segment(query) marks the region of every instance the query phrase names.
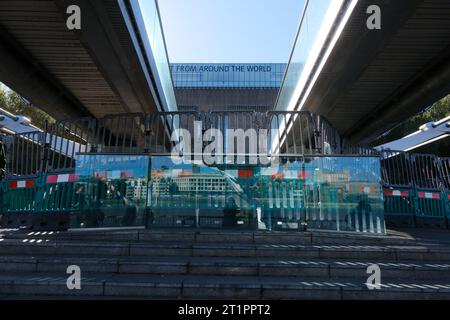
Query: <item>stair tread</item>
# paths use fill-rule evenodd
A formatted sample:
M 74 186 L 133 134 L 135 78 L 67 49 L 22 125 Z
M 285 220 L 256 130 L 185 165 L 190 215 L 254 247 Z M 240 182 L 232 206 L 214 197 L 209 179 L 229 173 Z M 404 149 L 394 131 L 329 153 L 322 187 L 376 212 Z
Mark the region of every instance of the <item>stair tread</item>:
M 81 278 L 81 283 L 86 285 L 101 284 L 105 285 L 114 284 L 146 287 L 150 285 L 169 286 L 184 286 L 188 285 L 201 286 L 235 286 L 239 287 L 258 286 L 305 287 L 306 288 L 341 289 L 360 289 L 367 290 L 366 284 L 355 280 L 342 278 L 337 281 L 330 280 L 293 277 L 282 277 L 232 276 L 232 277 L 196 275 L 137 275 L 104 273 L 106 274 L 83 274 Z M 67 278 L 67 274 L 56 275 L 53 273 L 34 273 L 12 272 L 5 274 L 0 274 L 0 284 L 34 284 L 45 285 L 49 284 L 62 285 L 66 285 Z M 407 280 L 395 281 L 392 280 L 382 285 L 383 289 L 388 290 L 393 290 L 400 289 L 417 291 L 432 290 L 447 292 L 450 294 L 450 280 L 440 281 Z
M 335 248 L 371 248 L 375 249 L 392 248 L 398 248 L 402 249 L 413 248 L 429 248 L 429 247 L 446 250 L 450 252 L 450 247 L 446 245 L 440 245 L 440 246 L 425 244 L 410 244 L 412 245 L 396 244 L 391 245 L 389 244 L 341 244 L 337 243 L 333 244 L 313 244 L 271 243 L 252 243 L 238 242 L 234 243 L 212 242 L 185 242 L 183 243 L 179 241 L 148 241 L 144 242 L 112 239 L 99 241 L 92 241 L 88 239 L 78 240 L 65 239 L 61 240 L 57 239 L 50 239 L 34 237 L 24 239 L 6 238 L 1 239 L 0 244 L 44 245 L 70 245 L 77 246 L 81 245 L 96 246 L 167 246 L 194 247 L 246 247 L 250 248 L 257 247 L 299 248 Z
M 14 295 L 36 297 L 44 296 L 65 297 L 75 296 L 90 297 L 132 297 L 207 298 L 215 297 L 224 298 L 280 299 L 303 298 L 348 299 L 382 298 L 397 299 L 450 298 L 450 246 L 444 242 L 430 242 L 423 238 L 419 240 L 407 237 L 376 236 L 339 234 L 326 232 L 296 234 L 248 232 L 183 231 L 178 234 L 171 231 L 154 231 L 134 230 L 96 234 L 89 231 L 80 231 L 54 234 L 29 232 L 0 232 L 0 282 L 0 297 Z M 84 289 L 79 292 L 69 291 L 66 286 L 67 277 L 66 268 L 70 265 L 80 265 L 82 272 L 82 283 Z M 368 277 L 366 270 L 370 264 L 378 264 L 382 272 L 382 290 L 370 291 L 364 282 Z M 296 237 L 315 238 L 316 242 L 296 242 Z M 269 242 L 272 237 L 276 238 L 274 243 Z
M 272 240 L 287 239 L 296 240 L 320 240 L 327 239 L 363 241 L 371 241 L 384 243 L 387 242 L 401 242 L 414 243 L 415 239 L 411 236 L 405 235 L 400 236 L 391 234 L 383 235 L 343 232 L 340 233 L 321 230 L 305 232 L 280 232 L 274 231 L 270 232 L 258 231 L 243 231 L 239 232 L 235 231 L 213 230 L 196 230 L 192 231 L 180 230 L 156 230 L 146 230 L 141 229 L 132 231 L 111 230 L 107 231 L 101 230 L 71 230 L 67 232 L 41 232 L 7 231 L 3 232 L 3 237 L 10 237 L 21 238 L 41 236 L 45 236 L 57 239 L 70 239 L 75 240 L 91 238 L 94 242 L 106 237 L 127 237 L 131 240 L 140 241 L 147 241 L 146 238 L 151 237 L 164 239 L 177 237 L 182 238 L 191 238 L 199 242 L 207 241 L 207 237 L 227 237 L 233 239 L 233 237 L 244 238 L 248 241 L 261 241 L 264 237 L 268 237 Z
M 138 256 L 134 257 L 112 256 L 105 257 L 89 256 L 37 256 L 15 255 L 2 255 L 0 258 L 0 263 L 12 262 L 23 263 L 61 263 L 68 262 L 91 263 L 154 264 L 193 264 L 216 265 L 272 265 L 288 267 L 298 267 L 302 266 L 315 267 L 327 267 L 329 266 L 343 268 L 362 268 L 375 263 L 384 268 L 391 269 L 411 269 L 450 270 L 450 263 L 445 263 L 438 261 L 408 261 L 406 262 L 385 260 L 381 261 L 372 260 L 368 261 L 354 261 L 330 259 L 294 259 L 254 258 L 239 258 L 209 257 L 178 257 L 156 256 Z

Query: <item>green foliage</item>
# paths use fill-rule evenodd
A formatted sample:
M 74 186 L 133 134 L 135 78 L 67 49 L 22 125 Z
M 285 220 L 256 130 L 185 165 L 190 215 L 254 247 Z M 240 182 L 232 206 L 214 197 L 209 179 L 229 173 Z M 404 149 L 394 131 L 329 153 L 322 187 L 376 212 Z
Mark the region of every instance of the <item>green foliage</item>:
M 450 116 L 450 95 L 449 95 L 437 102 L 423 113 L 413 117 L 394 129 L 387 135 L 373 144 L 376 145 L 380 145 L 392 141 L 400 139 L 419 130 L 420 127 L 425 124 L 438 121 L 446 117 Z M 450 138 L 445 139 L 416 150 L 413 152 L 435 154 L 441 156 L 450 156 Z
M 0 108 L 10 112 L 15 115 L 19 115 L 24 116 L 31 119 L 33 125 L 41 129 L 45 128 L 46 121 L 51 124 L 55 122 L 55 119 L 54 119 L 43 111 L 36 107 L 31 106 L 26 103 L 18 94 L 12 91 L 6 91 L 0 87 Z
M 435 122 L 440 120 L 446 117 L 450 116 L 450 94 L 436 103 L 430 108 L 422 114 L 416 116 L 409 120 L 405 125 L 402 131 L 407 135 L 414 132 L 418 130 L 421 125 L 431 122 Z
M 0 87 L 0 108 L 1 108 L 15 115 L 19 115 L 24 116 L 31 119 L 33 125 L 41 129 L 44 129 L 47 121 L 50 124 L 55 122 L 55 119 L 54 119 L 44 112 L 36 107 L 31 106 L 24 101 L 21 96 L 14 92 L 9 90 L 5 90 L 1 85 Z M 0 144 L 0 179 L 2 179 L 4 174 L 4 170 L 6 165 L 6 161 L 5 157 L 4 148 L 2 144 Z
M 25 116 L 31 120 L 32 125 L 44 130 L 47 122 L 48 125 L 56 124 L 56 120 L 46 113 L 37 107 L 31 106 L 25 101 L 21 97 L 20 95 L 12 91 L 8 90 L 4 90 L 0 83 L 0 108 L 1 108 L 15 115 Z M 78 137 L 68 132 L 61 127 L 58 126 L 56 133 L 58 136 L 69 139 L 76 142 L 82 143 L 82 140 Z M 1 165 L 1 157 L 0 155 L 0 167 Z

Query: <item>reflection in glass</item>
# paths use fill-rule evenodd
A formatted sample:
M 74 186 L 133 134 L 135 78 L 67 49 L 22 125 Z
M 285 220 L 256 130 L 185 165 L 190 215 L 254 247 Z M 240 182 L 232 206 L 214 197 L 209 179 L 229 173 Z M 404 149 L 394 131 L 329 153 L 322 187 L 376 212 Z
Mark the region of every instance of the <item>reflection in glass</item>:
M 153 78 L 156 83 L 158 91 L 160 95 L 163 110 L 160 112 L 173 112 L 177 111 L 177 106 L 170 69 L 165 41 L 156 0 L 132 0 L 130 2 L 134 15 L 135 21 L 141 34 L 142 44 L 145 48 L 146 54 L 152 70 Z M 153 80 L 148 79 L 149 82 Z
M 152 225 L 168 227 L 188 227 L 245 228 L 268 230 L 283 230 L 302 229 L 306 222 L 310 228 L 343 231 L 385 233 L 383 198 L 381 184 L 380 163 L 378 158 L 317 157 L 300 160 L 293 159 L 284 161 L 281 165 L 266 167 L 232 167 L 212 168 L 196 163 L 185 163 L 175 166 L 169 157 L 152 157 L 151 182 L 152 187 L 151 204 L 153 215 Z
M 71 224 L 73 228 L 114 227 L 124 227 L 142 225 L 147 203 L 148 176 L 149 156 L 94 155 L 78 155 L 76 161 L 77 165 L 76 170 L 79 180 L 75 187 L 75 192 L 77 201 L 74 205 L 78 212 L 73 216 Z

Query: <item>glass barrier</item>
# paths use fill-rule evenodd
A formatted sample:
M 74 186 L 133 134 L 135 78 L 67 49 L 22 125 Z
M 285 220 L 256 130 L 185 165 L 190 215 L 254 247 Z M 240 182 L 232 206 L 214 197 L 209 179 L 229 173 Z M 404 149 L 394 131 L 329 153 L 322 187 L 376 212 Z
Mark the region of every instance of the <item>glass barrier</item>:
M 152 157 L 150 206 L 152 214 L 150 224 L 157 227 L 204 228 L 279 230 L 300 230 L 307 224 L 309 228 L 343 231 L 351 231 L 373 233 L 385 233 L 383 197 L 381 183 L 380 158 L 320 157 L 297 160 L 286 160 L 282 164 L 268 167 L 207 167 L 200 163 L 190 163 L 174 164 L 170 157 Z
M 312 76 L 312 72 L 319 62 L 321 58 L 321 51 L 334 26 L 334 23 L 342 8 L 343 0 L 313 0 L 307 2 L 303 13 L 304 17 L 300 26 L 289 63 L 276 106 L 276 111 L 293 111 L 297 109 L 301 96 L 307 89 L 308 82 Z M 302 106 L 300 104 L 300 111 Z
M 78 155 L 76 159 L 76 174 L 78 178 L 74 191 L 78 200 L 74 205 L 76 212 L 72 215 L 71 228 L 121 227 L 139 226 L 144 225 L 145 212 L 147 207 L 147 201 L 149 174 L 149 156 L 95 155 Z
M 151 178 L 151 187 L 152 193 L 150 206 L 152 211 L 151 225 L 163 227 L 181 227 L 244 228 L 252 228 L 255 220 L 253 214 L 256 208 L 253 199 L 248 193 L 246 186 L 251 185 L 255 181 L 240 181 L 236 170 L 221 169 L 193 163 L 183 163 L 175 166 L 170 157 L 152 157 Z
M 324 157 L 311 159 L 305 165 L 306 184 L 304 189 L 306 217 L 309 228 L 376 233 L 385 233 L 383 192 L 382 188 L 380 158 L 364 157 Z
M 336 157 L 286 158 L 279 164 L 264 167 L 258 166 L 237 166 L 209 167 L 200 162 L 187 162 L 176 164 L 170 156 L 78 155 L 76 161 L 76 181 L 73 189 L 74 197 L 71 224 L 72 228 L 118 227 L 141 226 L 171 228 L 197 228 L 270 230 L 302 230 L 306 225 L 311 229 L 363 232 L 380 234 L 385 232 L 383 197 L 381 181 L 380 159 L 371 157 Z
M 160 112 L 172 112 L 177 111 L 177 104 L 173 86 L 172 76 L 169 64 L 165 40 L 160 18 L 157 1 L 153 0 L 131 0 L 130 3 L 134 16 L 135 22 L 141 35 L 142 45 L 144 46 L 148 60 L 153 74 L 161 100 L 163 110 Z M 152 81 L 149 77 L 148 82 Z M 122 7 L 126 7 L 125 3 Z M 127 10 L 123 9 L 125 13 Z

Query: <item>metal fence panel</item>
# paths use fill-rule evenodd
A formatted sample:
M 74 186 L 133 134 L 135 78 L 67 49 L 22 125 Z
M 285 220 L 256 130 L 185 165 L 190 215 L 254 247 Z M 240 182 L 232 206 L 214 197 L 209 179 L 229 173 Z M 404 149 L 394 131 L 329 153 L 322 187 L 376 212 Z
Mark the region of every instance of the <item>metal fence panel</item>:
M 71 170 L 75 168 L 75 158 L 78 153 L 82 153 L 91 152 L 95 141 L 95 136 L 96 120 L 91 118 L 81 118 L 63 121 L 60 121 L 49 127 L 49 131 L 46 137 L 47 155 L 46 172 L 63 172 L 67 170 Z
M 150 154 L 170 155 L 178 145 L 180 154 L 194 154 L 193 150 L 186 148 L 193 146 L 194 144 L 195 135 L 203 135 L 203 126 L 204 118 L 203 114 L 195 112 L 171 112 L 167 113 L 161 113 L 148 115 L 146 119 L 146 138 L 144 152 Z
M 34 177 L 39 175 L 43 169 L 43 164 L 45 133 L 39 131 L 13 135 L 6 137 L 3 141 L 5 141 L 7 162 L 6 175 L 7 178 L 22 177 Z
M 442 182 L 445 188 L 450 192 L 450 158 L 441 158 L 440 161 L 441 172 L 441 176 Z
M 412 187 L 414 180 L 413 181 L 411 162 L 410 156 L 408 153 L 393 151 L 383 151 L 381 157 L 382 174 L 383 182 L 385 186 L 394 187 Z
M 145 146 L 146 122 L 144 114 L 128 114 L 124 115 L 120 115 L 108 116 L 98 121 L 97 126 L 94 153 L 134 154 L 144 152 Z
M 316 120 L 310 113 L 298 112 L 269 112 L 267 116 L 267 123 L 266 127 L 268 131 L 267 139 L 268 143 L 269 153 L 279 152 L 281 154 L 298 154 L 309 155 L 320 154 L 323 149 L 320 143 L 320 137 L 317 135 L 318 131 Z
M 416 187 L 421 188 L 433 190 L 441 190 L 442 184 L 440 177 L 440 171 L 438 159 L 436 156 L 431 155 L 427 155 L 411 154 L 412 166 L 412 171 L 414 180 Z

